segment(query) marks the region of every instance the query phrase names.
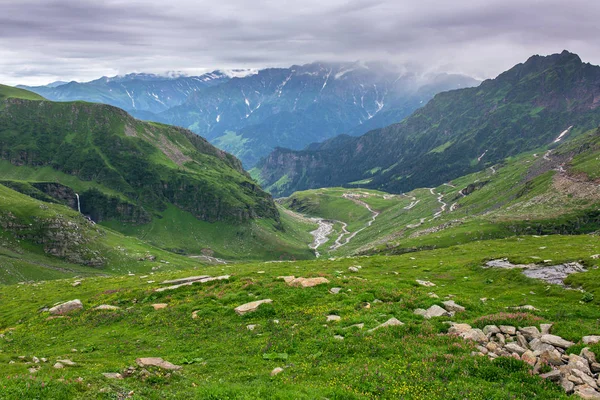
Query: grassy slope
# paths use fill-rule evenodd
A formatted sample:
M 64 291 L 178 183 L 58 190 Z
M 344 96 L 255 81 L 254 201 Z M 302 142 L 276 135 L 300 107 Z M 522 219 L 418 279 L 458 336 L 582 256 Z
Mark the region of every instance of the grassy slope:
M 0 362 L 4 373 L 0 376 L 3 398 L 116 398 L 133 390 L 133 398 L 269 398 L 273 399 L 324 398 L 349 399 L 372 398 L 450 399 L 531 398 L 558 399 L 564 396 L 558 387 L 531 376 L 523 363 L 505 359 L 493 362 L 469 356 L 475 345 L 436 334 L 446 329 L 440 321 L 426 321 L 412 313 L 413 309 L 441 303 L 427 294 L 434 290 L 442 299 L 448 295 L 468 309 L 452 319 L 476 324 L 479 317 L 505 311 L 505 307 L 531 304 L 541 310 L 530 314 L 525 323 L 555 322 L 554 333 L 576 341 L 586 334 L 598 334 L 597 303 L 580 303 L 581 293 L 528 279 L 515 270 L 485 270 L 480 267 L 484 260 L 506 256 L 517 262 L 532 255 L 562 261 L 583 260 L 587 266 L 593 265 L 590 255 L 600 252 L 597 238 L 588 236 L 524 237 L 474 243 L 408 255 L 322 261 L 201 267 L 204 274 L 233 274 L 231 280 L 185 287 L 171 292 L 155 293 L 151 290 L 159 286 L 137 276 L 86 278 L 79 287 L 72 287 L 69 279 L 29 285 L 0 287 L 0 334 Z M 121 371 L 143 356 L 158 356 L 184 366 L 182 372 L 168 376 L 151 370 L 151 377 L 143 382 L 138 376 L 109 382 L 100 373 Z M 46 320 L 47 314 L 38 312 L 38 308 L 74 298 L 82 299 L 86 310 L 64 319 Z M 326 276 L 331 284 L 305 289 L 287 287 L 277 276 L 290 274 L 298 276 Z M 260 311 L 240 318 L 232 309 L 250 300 L 273 298 L 274 304 L 261 307 Z M 599 288 L 591 284 L 600 278 L 600 270 L 592 269 L 571 279 L 580 283 L 600 298 Z M 49 358 L 35 374 L 29 374 L 21 356 Z M 367 333 L 368 329 L 392 317 L 400 319 L 406 325 Z M 198 274 L 190 271 L 154 274 L 152 281 Z M 58 371 L 51 365 L 63 357 L 79 363 Z M 103 303 L 121 306 L 119 311 L 101 312 L 90 309 Z M 287 353 L 287 360 L 265 360 L 263 353 Z M 414 279 L 429 279 L 438 285 L 434 288 L 419 287 Z M 342 316 L 341 322 L 325 324 L 326 315 L 333 313 Z M 150 303 L 168 303 L 170 307 L 154 312 Z M 275 377 L 268 376 L 272 368 L 286 366 L 284 372 Z M 359 274 L 347 273 L 347 267 L 358 264 L 363 267 Z M 355 323 L 365 323 L 365 330 L 343 329 Z M 340 295 L 328 294 L 328 287 L 342 287 Z M 190 317 L 193 310 L 200 310 L 198 320 Z M 253 332 L 246 329 L 247 324 L 259 325 Z M 333 339 L 336 334 L 345 336 L 344 342 Z M 371 309 L 363 308 L 364 302 L 371 302 Z
M 100 253 L 106 260 L 104 267 L 87 267 L 66 262 L 62 259 L 46 254 L 42 246 L 31 240 L 23 240 L 15 237 L 14 232 L 0 229 L 0 283 L 6 284 L 32 280 L 36 281 L 77 276 L 90 276 L 123 274 L 131 271 L 148 274 L 154 266 L 162 270 L 189 269 L 201 264 L 197 261 L 162 250 L 136 239 L 97 225 L 92 225 L 78 213 L 65 206 L 38 201 L 0 185 L 0 217 L 4 217 L 9 213 L 15 216 L 15 221 L 24 225 L 32 224 L 32 231 L 23 234 L 39 234 L 35 227 L 43 225 L 44 221 L 59 220 L 72 224 L 71 228 L 80 233 L 89 242 L 82 244 L 85 254 L 90 251 Z M 153 262 L 138 260 L 147 254 L 151 254 L 158 258 Z
M 23 182 L 55 182 L 69 187 L 80 194 L 85 208 L 87 191 L 94 189 L 128 204 L 142 207 L 152 214 L 152 222 L 141 225 L 124 222 L 111 216 L 101 223 L 125 234 L 145 239 L 160 247 L 195 254 L 205 249 L 218 257 L 249 260 L 311 258 L 312 254 L 307 246 L 311 239 L 307 232 L 314 228 L 286 218 L 282 222 L 275 219 L 277 212 L 269 196 L 262 192 L 241 169 L 238 161 L 213 147 L 196 136 L 162 124 L 140 122 L 111 107 L 80 102 L 60 103 L 44 102 L 34 109 L 38 120 L 29 115 L 20 116 L 21 125 L 7 127 L 0 141 L 19 141 L 19 145 L 8 146 L 9 150 L 17 148 L 36 154 L 37 162 L 49 162 L 52 166 L 14 165 L 22 163 L 0 160 L 0 180 Z M 0 99 L 13 98 L 28 100 L 44 100 L 33 93 L 0 85 Z M 13 118 L 33 103 L 11 103 Z M 45 135 L 57 140 L 58 151 L 47 153 L 53 143 L 48 144 Z M 26 134 L 15 135 L 27 126 L 40 137 L 31 138 Z M 158 193 L 162 190 L 173 195 L 174 201 L 167 201 Z M 252 211 L 260 217 L 248 220 L 243 216 Z M 39 121 L 47 121 L 38 129 L 34 127 Z M 206 219 L 219 221 L 210 223 L 202 220 L 203 215 Z M 97 172 L 83 176 L 85 170 Z M 93 158 L 97 164 L 88 166 Z M 40 134 L 52 131 L 52 135 Z M 229 210 L 232 218 L 226 218 Z
M 573 213 L 596 209 L 600 199 L 600 192 L 591 180 L 597 179 L 597 172 L 600 168 L 600 133 L 592 131 L 578 138 L 554 148 L 548 161 L 543 158 L 546 148 L 506 159 L 504 163 L 474 174 L 468 175 L 452 181 L 451 185 L 442 185 L 433 189 L 434 194 L 428 189 L 417 189 L 404 195 L 386 196 L 381 192 L 359 189 L 322 189 L 298 192 L 285 199 L 282 204 L 309 215 L 340 220 L 348 223 L 350 232 L 365 227 L 350 243 L 328 254 L 335 256 L 353 254 L 362 252 L 383 251 L 396 247 L 402 249 L 433 247 L 443 247 L 478 240 L 511 236 L 528 225 L 550 226 L 563 224 Z M 366 193 L 370 196 L 360 199 L 381 213 L 371 227 L 364 226 L 370 215 L 365 208 L 341 197 L 345 193 Z M 570 180 L 565 187 L 558 189 L 556 182 L 561 181 L 556 168 L 563 163 Z M 466 196 L 460 196 L 460 190 L 483 183 L 487 183 Z M 438 218 L 433 218 L 434 214 L 442 209 L 437 194 L 443 194 L 442 201 L 447 204 L 446 209 Z M 326 245 L 319 249 L 323 254 L 340 231 L 336 231 Z M 408 210 L 404 208 L 418 200 L 417 204 Z M 572 158 L 573 152 L 579 153 Z

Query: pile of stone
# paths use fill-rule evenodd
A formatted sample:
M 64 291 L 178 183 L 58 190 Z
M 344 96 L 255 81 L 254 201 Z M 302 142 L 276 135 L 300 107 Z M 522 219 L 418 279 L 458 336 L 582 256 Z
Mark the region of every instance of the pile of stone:
M 473 328 L 467 324 L 452 323 L 448 333 L 466 339 L 478 342 L 477 351 L 471 354 L 475 356 L 486 356 L 492 359 L 499 357 L 511 357 L 524 361 L 533 367 L 533 372 L 539 374 L 544 365 L 553 369 L 549 372 L 540 374 L 541 377 L 554 381 L 560 384 L 567 394 L 575 394 L 586 399 L 600 399 L 600 365 L 594 353 L 587 347 L 581 350 L 580 354 L 568 354 L 567 349 L 575 344 L 558 336 L 550 334 L 552 324 L 542 324 L 539 329 L 535 326 L 523 327 L 487 325 L 482 329 Z M 582 340 L 584 344 L 590 345 L 600 342 L 600 336 L 585 336 Z

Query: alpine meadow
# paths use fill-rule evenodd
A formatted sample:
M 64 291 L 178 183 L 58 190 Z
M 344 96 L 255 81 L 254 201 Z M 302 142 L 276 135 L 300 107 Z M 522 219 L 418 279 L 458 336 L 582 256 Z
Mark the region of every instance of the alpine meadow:
M 0 399 L 534 399 L 600 399 L 600 48 L 595 38 L 600 5 L 590 0 L 575 0 L 571 3 L 505 0 L 407 3 L 364 0 L 276 2 L 120 1 L 116 2 L 7 0 L 0 7 Z

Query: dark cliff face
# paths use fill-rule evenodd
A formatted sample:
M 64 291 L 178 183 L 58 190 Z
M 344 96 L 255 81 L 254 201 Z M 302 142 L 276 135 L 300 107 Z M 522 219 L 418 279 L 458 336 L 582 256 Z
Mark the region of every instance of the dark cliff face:
M 400 123 L 370 132 L 358 138 L 346 137 L 311 146 L 310 150 L 296 151 L 278 149 L 259 164 L 261 183 L 275 195 L 286 195 L 293 191 L 324 186 L 354 185 L 396 192 L 406 191 L 418 187 L 433 186 L 492 165 L 510 156 L 545 145 L 551 145 L 559 135 L 570 127 L 570 136 L 600 125 L 600 67 L 582 63 L 578 56 L 567 52 L 547 57 L 536 56 L 491 80 L 484 81 L 479 87 L 451 91 L 438 94 L 425 106 Z

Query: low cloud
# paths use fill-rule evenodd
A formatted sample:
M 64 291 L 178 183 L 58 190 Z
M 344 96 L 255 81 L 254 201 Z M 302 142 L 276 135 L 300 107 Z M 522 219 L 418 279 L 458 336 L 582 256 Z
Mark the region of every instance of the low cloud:
M 75 0 L 2 0 L 0 6 L 0 82 L 11 84 L 41 84 L 56 80 L 89 80 L 100 76 L 132 72 L 161 72 L 175 70 L 197 73 L 216 68 L 286 66 L 314 61 L 380 61 L 430 70 L 465 73 L 480 78 L 492 77 L 534 54 L 550 54 L 567 49 L 578 53 L 585 61 L 600 64 L 600 42 L 596 41 L 597 22 L 600 18 L 600 3 L 588 0 L 471 0 L 402 2 L 395 0 L 318 1 L 314 0 L 268 0 L 264 1 L 232 0 L 221 1 L 165 0 L 132 1 L 114 0 L 98 2 Z

